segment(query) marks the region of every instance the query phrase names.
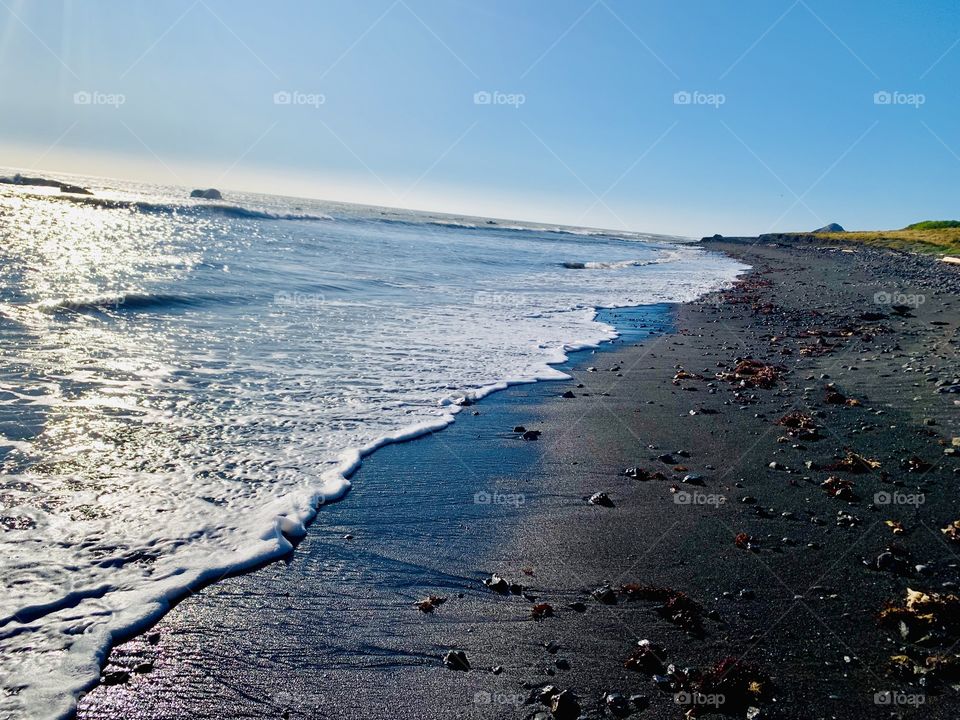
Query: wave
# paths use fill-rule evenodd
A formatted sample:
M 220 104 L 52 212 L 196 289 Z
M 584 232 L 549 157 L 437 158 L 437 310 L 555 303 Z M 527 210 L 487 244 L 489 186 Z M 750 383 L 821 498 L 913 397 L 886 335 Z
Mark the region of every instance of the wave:
M 54 313 L 61 312 L 88 312 L 125 309 L 134 310 L 163 308 L 196 304 L 199 298 L 180 295 L 127 292 L 123 293 L 113 293 L 77 298 L 65 298 L 42 301 L 34 307 L 42 312 Z
M 640 267 L 652 265 L 663 264 L 676 261 L 680 257 L 675 253 L 667 253 L 659 258 L 644 260 L 628 260 L 607 262 L 601 261 L 586 261 L 584 262 L 572 261 L 560 263 L 564 268 L 580 270 L 614 270 L 623 269 L 631 267 Z
M 237 219 L 304 221 L 326 221 L 333 220 L 332 216 L 295 213 L 278 213 L 236 205 L 221 203 L 206 203 L 186 204 L 155 202 L 148 201 L 76 196 L 49 196 L 53 199 L 107 209 L 124 209 L 147 214 L 153 214 L 193 216 L 216 215 Z

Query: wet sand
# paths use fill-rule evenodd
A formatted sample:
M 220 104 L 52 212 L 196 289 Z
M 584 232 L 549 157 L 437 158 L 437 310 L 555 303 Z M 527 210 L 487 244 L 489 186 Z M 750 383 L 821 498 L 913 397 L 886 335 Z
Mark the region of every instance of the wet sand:
M 93 689 L 79 705 L 82 718 L 297 717 L 330 718 L 551 717 L 610 717 L 619 713 L 660 719 L 720 711 L 734 717 L 834 718 L 957 717 L 960 707 L 950 668 L 922 676 L 903 660 L 897 675 L 890 656 L 907 655 L 911 663 L 956 652 L 951 627 L 925 638 L 877 622 L 885 603 L 902 601 L 907 588 L 949 595 L 960 581 L 960 560 L 941 528 L 960 517 L 960 459 L 949 453 L 960 429 L 957 358 L 960 270 L 932 260 L 873 250 L 760 245 L 744 240 L 708 243 L 755 267 L 736 289 L 684 306 L 611 312 L 609 320 L 625 332 L 621 342 L 571 358 L 572 381 L 514 387 L 465 410 L 449 429 L 417 441 L 383 448 L 364 462 L 345 501 L 325 508 L 288 561 L 215 584 L 184 600 L 150 631 L 115 648 L 105 672 L 123 681 Z M 442 658 L 452 649 L 465 652 L 470 671 L 448 670 Z M 792 412 L 802 413 L 817 433 L 775 424 Z M 501 593 L 483 585 L 493 573 L 518 586 Z M 447 599 L 429 613 L 415 606 L 430 595 Z M 522 440 L 517 426 L 542 432 L 537 440 Z M 624 664 L 646 638 L 653 646 Z M 880 467 L 843 461 L 851 453 Z M 740 366 L 745 357 L 775 369 Z

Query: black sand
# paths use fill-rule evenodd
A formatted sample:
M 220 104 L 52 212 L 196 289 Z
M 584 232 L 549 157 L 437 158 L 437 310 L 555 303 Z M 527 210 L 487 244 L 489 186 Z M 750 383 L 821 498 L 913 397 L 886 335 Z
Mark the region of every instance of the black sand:
M 711 678 L 729 695 L 721 706 L 698 705 L 699 717 L 718 709 L 732 716 L 811 718 L 957 717 L 960 710 L 950 668 L 930 674 L 891 675 L 891 655 L 952 657 L 959 636 L 909 637 L 876 621 L 885 603 L 902 601 L 906 589 L 956 593 L 960 564 L 941 528 L 960 517 L 960 459 L 945 453 L 960 433 L 956 392 L 959 269 L 927 259 L 861 249 L 856 252 L 715 242 L 711 246 L 744 259 L 756 270 L 738 289 L 672 311 L 677 331 L 642 341 L 633 333 L 601 353 L 574 357 L 573 382 L 516 387 L 463 412 L 454 427 L 416 442 L 384 448 L 365 461 L 345 502 L 325 508 L 289 561 L 213 585 L 182 602 L 149 633 L 115 648 L 106 671 L 140 668 L 126 683 L 99 686 L 82 700 L 81 718 L 294 717 L 347 718 L 550 717 L 550 707 L 530 698 L 548 683 L 571 693 L 558 702 L 557 717 L 573 717 L 572 694 L 584 717 L 612 717 L 603 695 L 618 692 L 635 717 L 678 718 L 689 708 L 675 703 L 677 690 L 708 689 L 711 676 L 683 681 L 683 668 L 709 669 L 725 658 L 735 658 Z M 744 387 L 718 377 L 747 357 L 782 367 L 769 388 Z M 641 638 L 656 643 L 662 679 L 623 666 Z M 820 439 L 793 438 L 775 421 L 794 410 L 808 414 Z M 824 469 L 850 452 L 881 465 L 860 473 Z M 655 310 L 614 313 L 617 326 L 658 325 Z M 498 594 L 481 583 L 493 572 L 525 587 L 522 594 Z M 830 476 L 852 482 L 853 502 L 829 496 L 820 484 Z M 441 658 L 451 649 L 464 650 L 473 669 L 466 673 L 445 668 Z M 742 676 L 756 682 L 742 704 L 732 680 Z M 523 441 L 511 430 L 517 425 L 543 431 L 538 441 Z M 447 600 L 428 614 L 414 605 L 432 594 Z M 657 611 L 667 597 L 684 613 L 672 621 Z M 645 481 L 623 474 L 630 466 L 665 475 Z M 827 404 L 828 385 L 859 404 Z M 551 605 L 553 617 L 531 619 L 537 602 Z M 589 495 L 607 492 L 613 507 L 588 503 Z M 882 292 L 911 304 L 898 314 Z M 738 532 L 750 535 L 750 549 L 734 544 Z M 608 584 L 608 605 L 590 594 Z M 895 535 L 885 520 L 900 520 L 905 532 Z M 672 379 L 680 368 L 703 379 Z

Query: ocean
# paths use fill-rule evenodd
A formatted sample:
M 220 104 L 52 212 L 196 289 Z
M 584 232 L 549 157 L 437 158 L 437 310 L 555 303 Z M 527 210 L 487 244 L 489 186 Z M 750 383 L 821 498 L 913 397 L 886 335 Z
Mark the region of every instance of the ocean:
M 463 408 L 508 384 L 564 378 L 556 366 L 570 352 L 615 338 L 616 329 L 597 320 L 597 309 L 688 301 L 730 283 L 745 267 L 679 238 L 455 216 L 243 193 L 226 193 L 225 201 L 190 200 L 189 189 L 70 177 L 94 190 L 95 196 L 70 196 L 48 189 L 0 185 L 0 457 L 0 717 L 60 717 L 72 711 L 77 694 L 94 683 L 113 640 L 148 626 L 183 594 L 225 575 L 285 555 L 324 503 L 342 497 L 361 458 L 387 442 L 409 439 L 448 425 Z

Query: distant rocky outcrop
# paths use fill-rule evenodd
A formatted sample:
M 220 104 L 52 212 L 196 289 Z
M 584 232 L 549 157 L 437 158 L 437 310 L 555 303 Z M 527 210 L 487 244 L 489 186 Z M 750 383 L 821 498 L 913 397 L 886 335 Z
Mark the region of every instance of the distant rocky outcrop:
M 0 177 L 0 183 L 29 186 L 54 187 L 65 193 L 89 195 L 94 194 L 89 190 L 82 187 L 45 178 L 24 176 L 18 173 L 12 177 Z
M 195 189 L 190 194 L 190 198 L 199 198 L 211 200 L 222 200 L 222 195 L 220 191 L 214 188 L 210 188 L 206 189 Z
M 846 232 L 844 228 L 840 225 L 836 223 L 831 223 L 812 232 L 816 234 L 823 233 L 827 233 Z

